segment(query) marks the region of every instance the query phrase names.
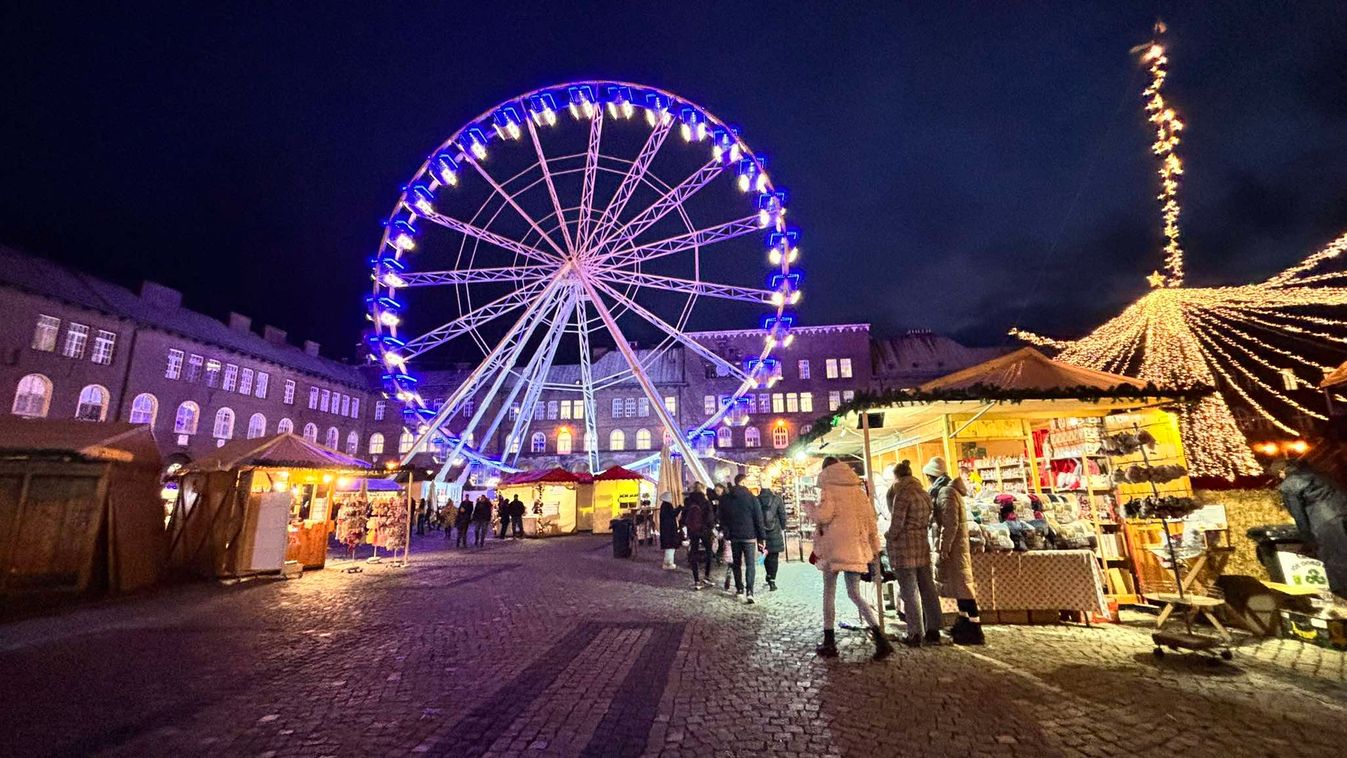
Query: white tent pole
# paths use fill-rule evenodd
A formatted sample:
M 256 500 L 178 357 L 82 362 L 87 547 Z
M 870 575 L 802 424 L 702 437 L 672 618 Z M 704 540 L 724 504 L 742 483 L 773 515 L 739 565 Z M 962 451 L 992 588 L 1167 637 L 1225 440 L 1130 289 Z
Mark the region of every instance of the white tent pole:
M 875 498 L 875 488 L 871 458 L 871 440 L 868 409 L 861 411 L 861 424 L 862 428 L 865 477 L 868 493 L 873 511 Z M 885 613 L 883 591 L 882 564 L 876 557 L 872 578 L 876 590 L 877 606 L 877 615 L 879 623 L 879 630 L 882 635 L 885 630 Z M 876 518 L 872 511 L 871 518 Z

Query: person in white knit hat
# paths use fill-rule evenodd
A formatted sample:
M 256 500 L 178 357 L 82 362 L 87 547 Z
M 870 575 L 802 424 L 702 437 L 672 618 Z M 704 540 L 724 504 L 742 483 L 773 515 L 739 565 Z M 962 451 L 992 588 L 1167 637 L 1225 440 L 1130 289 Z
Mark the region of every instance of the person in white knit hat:
M 933 524 L 937 557 L 936 578 L 941 596 L 956 599 L 960 617 L 951 629 L 951 638 L 957 644 L 981 644 L 985 642 L 980 623 L 969 541 L 966 510 L 962 500 L 968 493 L 962 477 L 951 477 L 943 457 L 932 457 L 921 470 L 930 481 L 929 490 L 934 506 Z

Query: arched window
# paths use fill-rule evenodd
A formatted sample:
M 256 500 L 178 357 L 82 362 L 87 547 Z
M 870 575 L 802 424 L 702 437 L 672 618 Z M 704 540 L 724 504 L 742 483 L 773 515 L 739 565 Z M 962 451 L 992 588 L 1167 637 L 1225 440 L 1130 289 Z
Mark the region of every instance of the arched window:
M 404 454 L 410 452 L 415 441 L 414 436 L 409 430 L 404 429 L 399 437 L 398 452 Z
M 42 418 L 47 416 L 52 392 L 52 382 L 42 374 L 30 374 L 21 378 L 17 386 L 12 411 L 15 415 L 33 418 Z
M 385 446 L 385 437 L 380 433 L 376 432 L 369 435 L 368 452 L 371 455 L 378 455 L 383 454 Z
M 340 435 L 338 429 L 335 427 L 330 427 L 327 431 L 325 437 L 325 446 L 332 449 L 338 449 L 340 442 Z
M 100 385 L 88 385 L 80 393 L 75 417 L 80 420 L 93 421 L 105 421 L 109 399 L 108 390 Z
M 752 448 L 756 448 L 761 446 L 761 437 L 758 428 L 754 426 L 747 426 L 744 432 L 744 441 L 745 447 Z
M 307 423 L 303 428 L 302 436 L 306 441 L 317 443 L 318 429 L 316 425 L 312 423 Z
M 355 431 L 350 431 L 347 436 L 345 452 L 349 455 L 356 455 L 358 452 L 360 439 L 359 438 L 359 434 Z
M 266 420 L 264 415 L 260 413 L 255 413 L 250 417 L 247 432 L 247 439 L 253 439 L 260 438 L 266 434 Z
M 784 426 L 778 426 L 773 429 L 772 433 L 773 447 L 779 450 L 788 447 L 789 437 L 788 429 Z
M 291 419 L 283 417 L 277 424 L 277 433 L 293 433 L 294 426 Z
M 546 435 L 542 432 L 537 432 L 532 435 L 530 448 L 532 453 L 543 453 L 546 449 Z
M 133 399 L 131 407 L 129 421 L 134 424 L 146 424 L 153 425 L 157 416 L 157 398 L 151 393 L 141 393 Z
M 727 426 L 719 426 L 716 431 L 716 446 L 720 448 L 730 448 L 733 444 L 733 438 L 732 429 Z
M 625 449 L 625 435 L 623 431 L 619 429 L 615 429 L 611 431 L 609 441 L 609 449 L 613 451 L 621 451 Z
M 597 450 L 595 434 L 588 431 L 586 431 L 582 436 L 583 449 L 587 451 L 592 450 Z
M 232 438 L 234 430 L 235 418 L 234 412 L 230 409 L 225 407 L 219 409 L 215 418 L 213 429 L 213 436 L 217 439 L 228 439 Z
M 642 428 L 636 432 L 635 441 L 636 449 L 641 450 L 647 450 L 651 449 L 652 443 L 652 438 L 648 429 Z
M 560 455 L 568 455 L 572 453 L 573 439 L 571 432 L 567 429 L 563 429 L 557 433 L 557 453 Z
M 199 406 L 191 401 L 186 401 L 178 406 L 174 421 L 174 433 L 179 434 L 191 435 L 197 433 L 200 414 Z

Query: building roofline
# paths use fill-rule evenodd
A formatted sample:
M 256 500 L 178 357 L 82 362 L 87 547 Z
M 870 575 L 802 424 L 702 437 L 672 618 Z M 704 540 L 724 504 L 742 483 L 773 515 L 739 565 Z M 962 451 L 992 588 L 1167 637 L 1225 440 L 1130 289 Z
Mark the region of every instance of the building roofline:
M 835 324 L 796 326 L 791 329 L 794 334 L 826 334 L 848 332 L 869 332 L 872 326 L 868 323 L 849 323 L 847 324 Z M 736 330 L 688 331 L 687 336 L 695 338 L 700 337 L 718 337 L 761 336 L 765 333 L 760 329 L 742 329 Z

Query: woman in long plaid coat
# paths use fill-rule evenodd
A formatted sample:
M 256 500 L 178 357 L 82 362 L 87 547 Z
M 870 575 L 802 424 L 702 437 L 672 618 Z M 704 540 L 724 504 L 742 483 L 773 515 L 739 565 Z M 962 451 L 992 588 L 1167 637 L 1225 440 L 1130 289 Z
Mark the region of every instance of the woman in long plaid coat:
M 930 495 L 912 473 L 909 461 L 904 460 L 894 468 L 895 480 L 887 493 L 887 502 L 890 512 L 890 526 L 885 535 L 889 560 L 898 581 L 908 633 L 903 642 L 910 646 L 940 643 L 941 613 L 939 595 L 932 575 L 930 546 L 928 531 L 932 517 L 933 505 Z

